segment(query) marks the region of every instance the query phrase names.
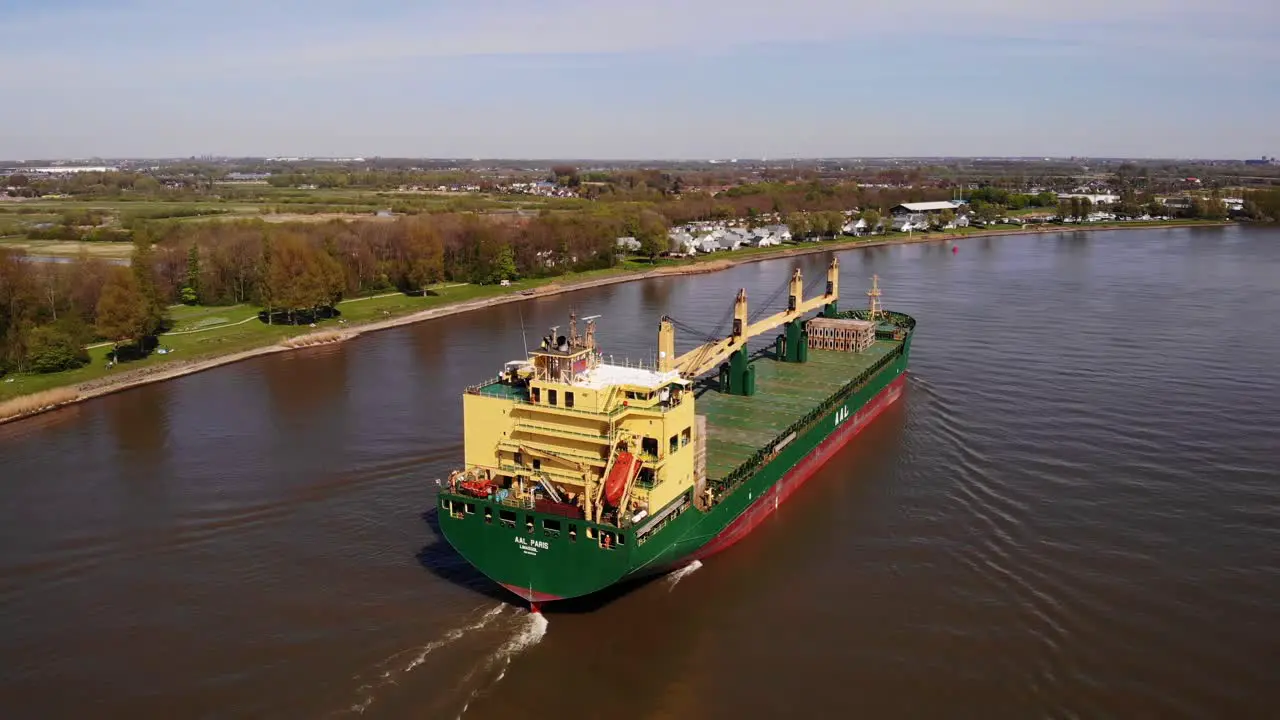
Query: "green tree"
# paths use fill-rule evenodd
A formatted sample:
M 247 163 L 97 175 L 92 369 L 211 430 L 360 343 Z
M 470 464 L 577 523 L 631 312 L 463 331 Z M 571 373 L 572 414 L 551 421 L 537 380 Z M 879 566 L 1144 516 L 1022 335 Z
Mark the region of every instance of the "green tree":
M 291 323 L 298 321 L 297 313 L 301 311 L 314 311 L 319 308 L 332 306 L 335 301 L 335 294 L 340 296 L 342 275 L 340 266 L 329 254 L 317 248 L 300 235 L 291 231 L 282 233 L 273 239 L 265 282 L 265 291 L 269 294 L 273 309 L 287 311 Z
M 417 223 L 409 227 L 405 247 L 406 256 L 405 275 L 406 283 L 411 287 L 426 293 L 427 287 L 443 278 L 444 266 L 443 245 L 439 236 L 431 226 L 421 223 Z
M 664 216 L 651 210 L 643 210 L 640 215 L 638 226 L 635 232 L 635 236 L 640 245 L 640 252 L 652 261 L 657 256 L 668 249 L 668 222 Z
M 264 307 L 268 325 L 272 324 L 272 320 L 276 305 L 275 288 L 272 281 L 272 266 L 274 259 L 274 239 L 272 233 L 263 233 L 260 255 L 257 262 L 257 289 L 260 303 Z
M 83 327 L 78 324 L 78 319 L 32 328 L 28 342 L 28 366 L 36 372 L 43 373 L 56 372 L 80 367 L 89 362 L 89 356 L 84 346 L 85 342 Z
M 1206 201 L 1200 197 L 1195 197 L 1190 200 L 1190 205 L 1185 214 L 1191 218 L 1202 218 L 1207 217 L 1208 210 Z
M 184 304 L 193 305 L 198 304 L 200 297 L 200 259 L 198 246 L 193 242 L 188 251 L 187 266 L 185 284 L 181 291 L 182 300 Z
M 135 237 L 131 267 L 135 280 L 135 287 L 144 299 L 142 311 L 145 315 L 141 333 L 138 337 L 153 335 L 161 328 L 165 320 L 165 307 L 161 299 L 155 278 L 155 257 L 151 238 L 147 232 Z
M 805 238 L 811 233 L 812 229 L 809 216 L 805 213 L 801 212 L 793 212 L 787 216 L 787 225 L 791 232 L 794 239 L 799 240 Z
M 868 209 L 862 213 L 861 217 L 866 223 L 868 233 L 875 233 L 881 221 L 881 215 L 879 211 L 875 209 Z
M 955 221 L 955 211 L 947 209 L 940 212 L 936 216 L 934 224 L 940 229 L 944 228 Z
M 1210 219 L 1219 220 L 1226 219 L 1229 215 L 1228 209 L 1222 199 L 1216 198 L 1211 198 L 1206 204 L 1204 217 Z
M 497 284 L 503 280 L 512 280 L 518 277 L 513 247 L 509 244 L 503 243 L 499 248 L 491 267 L 490 281 Z
M 755 229 L 759 223 L 759 213 L 755 207 L 748 207 L 746 215 L 748 229 Z
M 818 214 L 817 224 L 821 227 L 821 234 L 831 237 L 835 237 L 839 234 L 844 223 L 844 218 L 843 213 L 836 211 L 825 211 Z
M 107 279 L 96 307 L 97 331 L 99 335 L 112 341 L 114 346 L 131 341 L 138 342 L 152 332 L 149 301 L 138 286 L 135 273 L 123 268 L 116 268 Z

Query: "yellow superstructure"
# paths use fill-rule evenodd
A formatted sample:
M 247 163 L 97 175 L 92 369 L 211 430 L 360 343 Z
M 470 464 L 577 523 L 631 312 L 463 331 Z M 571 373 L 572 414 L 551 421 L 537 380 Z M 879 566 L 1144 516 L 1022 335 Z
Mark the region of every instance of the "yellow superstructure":
M 607 507 L 634 514 L 663 506 L 694 484 L 694 400 L 689 381 L 676 372 L 629 365 L 609 365 L 600 361 L 589 320 L 587 335 L 546 337 L 525 363 L 510 363 L 502 378 L 470 388 L 464 397 L 465 460 L 468 470 L 486 478 L 518 499 L 530 496 L 580 508 L 586 517 L 600 523 Z M 619 496 L 606 497 L 605 481 L 616 462 L 627 455 L 639 460 L 639 471 L 627 474 Z
M 664 507 L 693 487 L 700 498 L 705 471 L 700 465 L 698 447 L 704 440 L 699 433 L 691 381 L 745 346 L 748 338 L 800 318 L 805 312 L 836 300 L 838 264 L 832 261 L 825 294 L 806 301 L 802 297 L 802 279 L 798 268 L 791 280 L 788 309 L 757 323 L 748 323 L 745 291 L 739 291 L 733 328 L 729 336 L 675 357 L 673 325 L 665 317 L 659 327 L 659 359 L 657 367 L 604 364 L 595 342 L 594 318 L 586 318 L 585 334 L 579 336 L 576 317 L 571 317 L 569 334 L 558 335 L 555 328 L 525 360 L 510 362 L 496 379 L 468 388 L 464 398 L 465 468 L 452 479 L 476 484 L 472 492 L 499 495 L 503 500 L 585 518 L 597 523 L 633 522 Z

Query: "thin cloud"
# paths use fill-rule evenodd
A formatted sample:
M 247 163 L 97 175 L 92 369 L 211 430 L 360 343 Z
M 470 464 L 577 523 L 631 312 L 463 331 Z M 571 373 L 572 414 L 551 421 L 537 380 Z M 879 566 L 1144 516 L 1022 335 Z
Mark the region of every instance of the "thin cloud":
M 0 92 L 14 107 L 0 133 L 0 154 L 40 155 L 73 144 L 78 152 L 221 152 L 350 153 L 603 155 L 714 154 L 901 153 L 1063 147 L 1064 139 L 1084 138 L 1095 146 L 1137 137 L 1145 152 L 1186 147 L 1195 132 L 1235 151 L 1269 140 L 1262 125 L 1235 130 L 1209 125 L 1212 93 L 1229 93 L 1238 112 L 1258 116 L 1280 103 L 1265 74 L 1280 58 L 1275 0 L 1222 0 L 1212 5 L 1186 0 L 1080 0 L 1068 6 L 1021 0 L 873 0 L 651 0 L 645 3 L 503 0 L 420 2 L 136 0 L 106 4 L 61 0 L 27 3 L 0 0 L 0 67 Z M 943 108 L 947 119 L 925 113 L 907 131 L 902 113 L 913 102 Z M 1128 129 L 1151 126 L 1143 112 L 1186 120 L 1145 137 Z M 793 110 L 818 101 L 845 112 L 838 120 Z M 756 100 L 778 101 L 762 113 L 733 105 Z M 1185 78 L 1195 76 L 1197 101 L 1188 100 Z M 1063 98 L 1087 96 L 1087 110 Z M 993 104 L 1003 104 L 1004 119 L 992 118 Z M 577 128 L 563 122 L 570 107 Z M 904 87 L 927 87 L 923 97 Z

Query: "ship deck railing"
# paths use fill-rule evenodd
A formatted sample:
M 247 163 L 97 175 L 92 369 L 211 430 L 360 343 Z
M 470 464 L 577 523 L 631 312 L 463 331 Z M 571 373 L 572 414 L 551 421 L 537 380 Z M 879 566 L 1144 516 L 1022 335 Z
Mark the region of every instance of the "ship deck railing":
M 800 435 L 845 397 L 855 392 L 868 382 L 882 369 L 895 360 L 903 351 L 901 344 L 838 390 L 804 416 L 782 431 L 769 443 L 755 452 L 750 458 L 721 478 L 708 480 L 717 502 L 748 478 L 778 450 L 782 444 Z
M 526 422 L 522 420 L 518 420 L 514 430 L 523 431 L 531 431 L 563 434 L 576 436 L 604 442 L 609 439 L 609 435 L 605 433 L 588 433 L 569 430 L 563 428 L 544 425 Z

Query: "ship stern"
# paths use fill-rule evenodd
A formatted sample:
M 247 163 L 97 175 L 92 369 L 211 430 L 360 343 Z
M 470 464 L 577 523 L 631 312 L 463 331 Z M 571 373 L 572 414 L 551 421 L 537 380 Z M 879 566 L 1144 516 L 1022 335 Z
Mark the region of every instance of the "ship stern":
M 634 540 L 630 533 L 616 527 L 591 523 L 579 517 L 567 517 L 485 499 L 444 492 L 439 497 L 439 525 L 447 541 L 468 562 L 493 581 L 529 603 L 536 605 L 590 594 L 619 582 L 631 572 Z

